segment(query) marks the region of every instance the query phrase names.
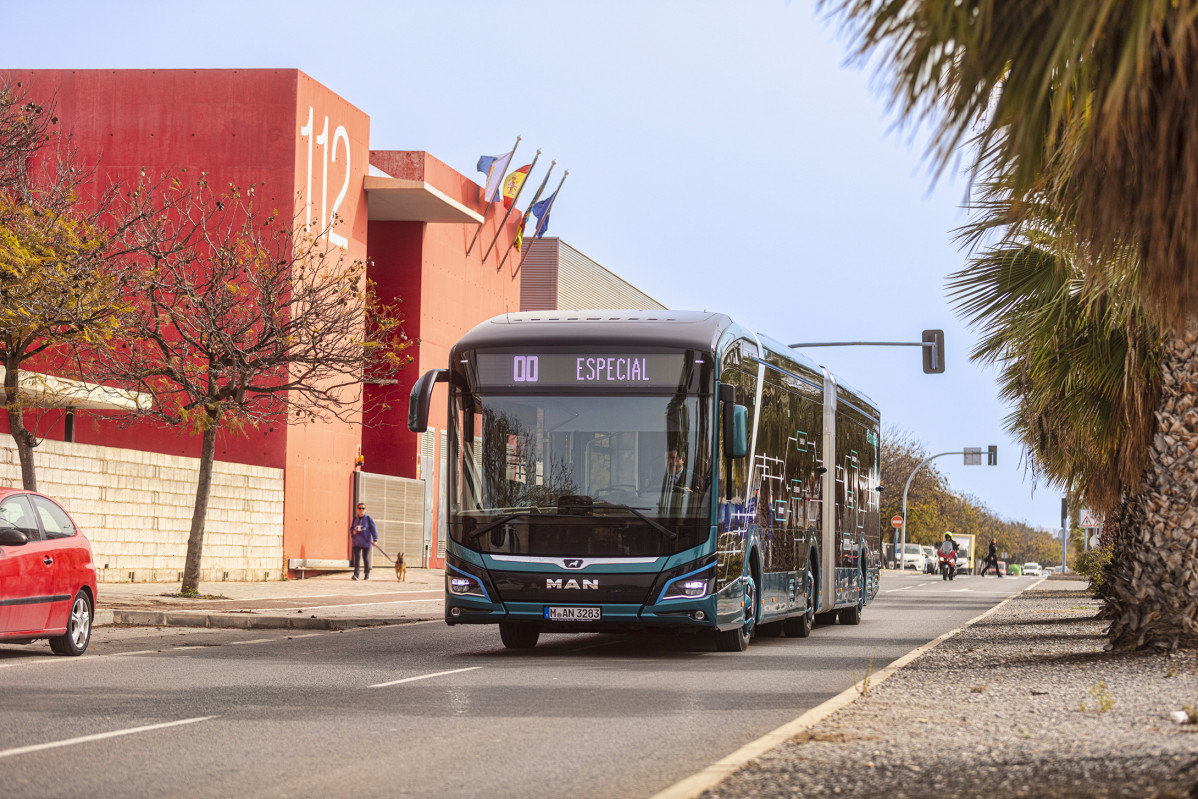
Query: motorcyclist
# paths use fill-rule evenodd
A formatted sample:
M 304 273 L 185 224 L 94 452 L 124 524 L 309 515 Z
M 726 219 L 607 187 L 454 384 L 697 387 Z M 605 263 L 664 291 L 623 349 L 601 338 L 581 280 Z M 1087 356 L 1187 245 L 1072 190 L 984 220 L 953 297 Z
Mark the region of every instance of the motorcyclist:
M 944 533 L 944 539 L 939 548 L 939 552 L 942 563 L 947 564 L 949 572 L 949 576 L 953 575 L 955 571 L 956 556 L 959 546 L 957 542 L 953 539 L 951 532 Z

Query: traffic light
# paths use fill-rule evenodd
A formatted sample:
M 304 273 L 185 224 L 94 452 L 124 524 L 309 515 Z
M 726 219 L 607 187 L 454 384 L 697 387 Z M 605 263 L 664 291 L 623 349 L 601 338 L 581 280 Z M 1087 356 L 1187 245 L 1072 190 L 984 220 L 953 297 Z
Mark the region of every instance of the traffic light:
M 922 337 L 923 372 L 927 374 L 939 374 L 945 372 L 944 337 L 943 330 L 923 330 Z
M 997 445 L 989 445 L 988 449 L 987 462 L 989 466 L 993 466 L 997 465 Z

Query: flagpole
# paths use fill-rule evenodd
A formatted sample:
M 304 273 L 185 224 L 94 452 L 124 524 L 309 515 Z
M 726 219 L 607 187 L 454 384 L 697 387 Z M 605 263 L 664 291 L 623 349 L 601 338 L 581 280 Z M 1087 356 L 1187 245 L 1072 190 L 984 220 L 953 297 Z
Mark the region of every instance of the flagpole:
M 556 202 L 556 198 L 565 180 L 569 173 L 569 170 L 565 170 L 559 185 L 552 196 L 550 203 L 542 217 L 546 216 L 550 213 L 552 206 Z M 529 243 L 522 254 L 520 261 L 514 269 L 513 275 L 518 273 L 531 247 L 533 241 L 537 239 L 535 230 L 533 238 Z M 540 219 L 538 219 L 538 229 L 540 225 Z
M 555 159 L 551 164 L 543 180 L 526 211 L 524 216 L 521 221 L 521 233 L 523 229 L 523 226 L 527 221 L 528 214 L 540 198 L 556 163 Z M 501 271 L 507 260 L 513 247 L 509 247 L 505 249 L 505 254 L 500 264 L 497 268 L 497 271 Z
M 500 223 L 497 233 L 486 253 L 481 257 L 484 264 L 502 232 L 502 229 L 511 212 L 512 208 L 516 206 L 520 195 L 528 178 L 531 174 L 542 150 L 538 150 L 525 178 L 521 183 L 513 200 L 511 206 L 508 207 L 504 216 Z
M 477 240 L 480 232 L 485 223 L 487 217 L 492 203 L 488 202 L 484 212 L 483 217 L 475 231 L 474 237 L 471 242 L 466 251 L 466 255 L 468 256 Z M 514 154 L 522 137 L 518 135 L 516 140 L 510 153 L 509 164 L 511 158 L 514 158 Z M 500 182 L 502 183 L 503 176 L 500 176 Z

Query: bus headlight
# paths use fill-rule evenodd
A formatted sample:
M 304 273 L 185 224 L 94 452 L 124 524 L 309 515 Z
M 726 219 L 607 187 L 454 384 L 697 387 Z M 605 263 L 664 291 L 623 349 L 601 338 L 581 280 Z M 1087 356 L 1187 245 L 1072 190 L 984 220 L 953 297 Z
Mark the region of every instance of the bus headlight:
M 447 587 L 448 593 L 457 596 L 472 596 L 482 598 L 489 601 L 489 597 L 480 580 L 474 576 L 452 566 L 448 566 L 452 573 L 446 573 Z
M 705 597 L 713 591 L 715 575 L 715 561 L 712 557 L 708 562 L 700 566 L 693 562 L 664 574 L 661 579 L 664 584 L 657 601 L 688 599 L 697 599 Z
M 664 599 L 685 598 L 698 598 L 706 595 L 708 588 L 708 580 L 692 580 L 677 581 L 672 584 L 666 591 Z

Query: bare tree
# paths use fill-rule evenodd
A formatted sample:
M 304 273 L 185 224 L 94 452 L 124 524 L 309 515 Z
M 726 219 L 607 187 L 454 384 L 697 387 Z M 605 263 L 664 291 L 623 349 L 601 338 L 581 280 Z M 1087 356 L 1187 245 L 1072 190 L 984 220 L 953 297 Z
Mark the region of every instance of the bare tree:
M 184 426 L 202 435 L 199 474 L 181 590 L 186 594 L 197 590 L 218 430 L 244 430 L 264 422 L 302 423 L 333 419 L 360 420 L 363 381 L 391 377 L 411 359 L 398 308 L 380 303 L 365 278 L 366 262 L 347 260 L 344 251 L 329 246 L 327 236 L 308 235 L 295 220 L 258 212 L 251 190 L 214 193 L 203 176 L 193 187 L 177 181 L 154 188 L 143 186 L 127 195 L 126 217 L 136 221 L 125 230 L 125 243 L 138 257 L 130 279 L 131 301 L 119 349 L 99 348 L 94 354 L 97 377 L 148 394 L 153 404 L 142 414 L 168 424 Z

